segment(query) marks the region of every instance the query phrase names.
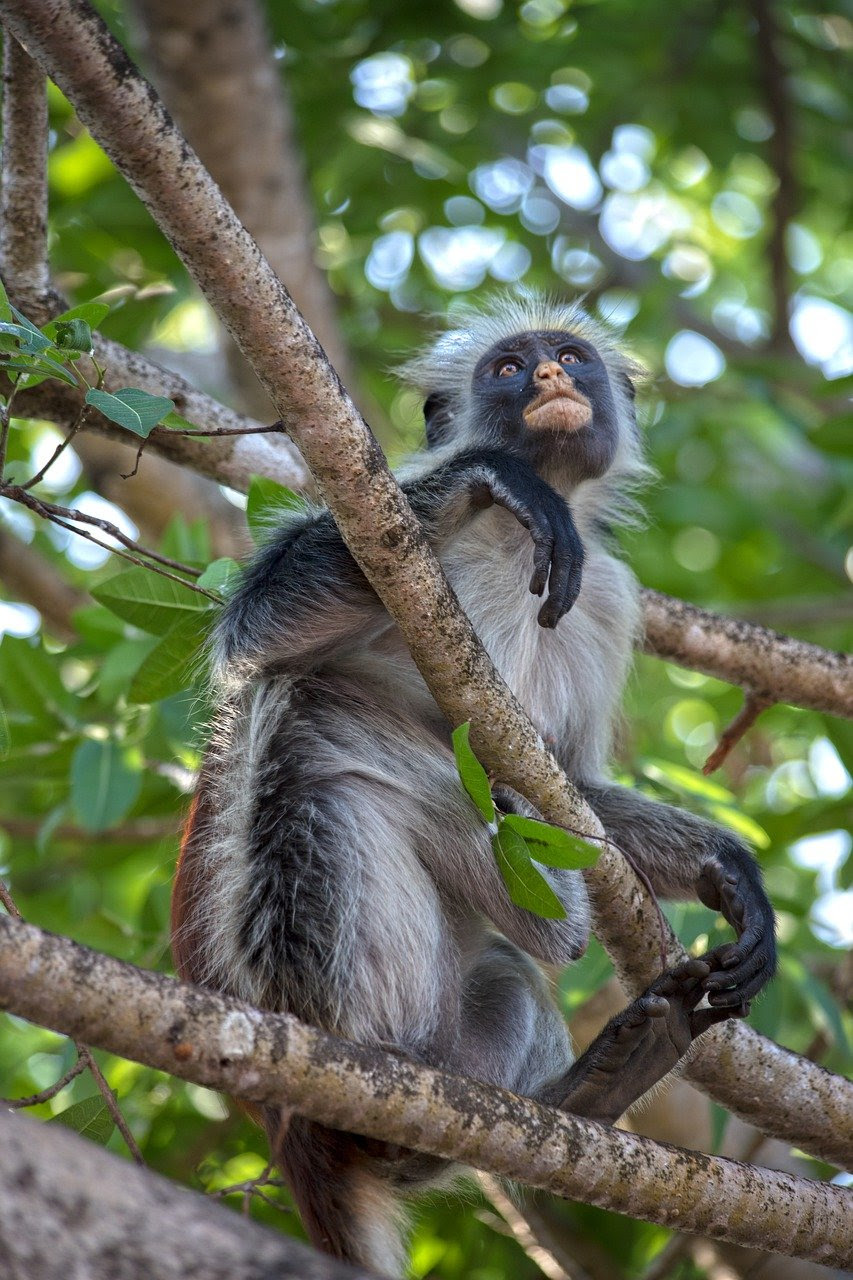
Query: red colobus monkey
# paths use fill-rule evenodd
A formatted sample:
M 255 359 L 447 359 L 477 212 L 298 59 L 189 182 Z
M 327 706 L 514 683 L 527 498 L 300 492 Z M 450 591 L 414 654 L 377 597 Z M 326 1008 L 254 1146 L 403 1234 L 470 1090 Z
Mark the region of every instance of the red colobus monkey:
M 488 831 L 458 781 L 448 726 L 409 656 L 402 637 L 345 546 L 327 509 L 288 516 L 247 568 L 216 629 L 214 678 L 222 707 L 201 775 L 174 891 L 173 930 L 176 965 L 184 978 L 296 1016 L 355 1041 L 389 1047 L 418 1060 L 610 1123 L 672 1068 L 698 1034 L 717 1021 L 743 1013 L 775 968 L 774 919 L 754 858 L 730 831 L 611 783 L 607 769 L 612 730 L 638 629 L 638 591 L 632 573 L 613 553 L 609 530 L 637 511 L 632 493 L 645 471 L 633 407 L 633 365 L 580 309 L 528 296 L 504 301 L 444 336 L 408 366 L 408 377 L 426 393 L 427 447 L 400 472 L 402 485 L 467 614 L 496 666 L 612 837 L 665 897 L 698 897 L 732 923 L 738 939 L 664 975 L 613 1020 L 578 1062 L 536 959 L 563 966 L 584 951 L 590 908 L 580 873 L 540 868 L 567 911 L 563 920 L 543 919 L 512 904 L 491 853 Z M 266 1126 L 309 1233 L 319 1248 L 393 1276 L 404 1265 L 397 1201 L 440 1177 L 444 1163 L 293 1117 L 280 1144 L 278 1115 L 270 1108 Z M 526 810 L 522 798 L 496 787 L 498 807 Z

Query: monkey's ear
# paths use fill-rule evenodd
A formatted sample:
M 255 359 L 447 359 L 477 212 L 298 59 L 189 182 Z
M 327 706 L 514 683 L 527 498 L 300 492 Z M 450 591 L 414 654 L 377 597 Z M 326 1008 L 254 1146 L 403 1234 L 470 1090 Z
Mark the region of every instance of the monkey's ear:
M 445 393 L 433 392 L 427 398 L 424 405 L 424 413 L 427 448 L 434 448 L 447 442 L 451 438 L 453 420 L 454 416 L 451 397 Z

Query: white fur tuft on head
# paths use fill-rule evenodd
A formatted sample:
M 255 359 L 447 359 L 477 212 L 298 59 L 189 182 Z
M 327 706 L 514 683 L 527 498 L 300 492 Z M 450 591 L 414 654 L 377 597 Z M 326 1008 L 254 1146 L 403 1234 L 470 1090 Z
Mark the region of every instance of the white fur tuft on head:
M 568 302 L 531 290 L 520 290 L 495 297 L 481 309 L 470 306 L 455 313 L 456 326 L 444 332 L 426 349 L 403 364 L 398 372 L 403 379 L 426 394 L 438 392 L 449 394 L 463 407 L 469 392 L 473 369 L 479 360 L 500 340 L 527 331 L 550 331 L 565 332 L 590 341 L 605 361 L 611 374 L 622 375 L 633 380 L 643 375 L 642 367 L 621 352 L 613 333 L 607 326 L 592 319 L 578 302 Z

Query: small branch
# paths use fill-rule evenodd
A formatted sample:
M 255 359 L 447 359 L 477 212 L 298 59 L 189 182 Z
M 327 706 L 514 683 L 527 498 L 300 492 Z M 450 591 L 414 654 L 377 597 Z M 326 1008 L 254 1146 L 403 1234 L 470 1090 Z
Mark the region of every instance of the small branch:
M 0 1112 L 0 1176 L 4 1188 L 0 1220 L 0 1251 L 5 1275 L 33 1280 L 67 1280 L 71 1277 L 121 1276 L 122 1280 L 178 1280 L 203 1276 L 205 1280 L 377 1280 L 369 1272 L 317 1253 L 304 1244 L 232 1212 L 203 1195 L 180 1186 L 147 1169 L 138 1168 L 63 1127 Z
M 530 1259 L 549 1280 L 590 1280 L 577 1264 L 569 1268 L 538 1240 L 527 1218 L 504 1191 L 499 1181 L 487 1174 L 479 1173 L 477 1179 L 482 1190 L 506 1224 L 512 1236 Z
M 102 832 L 93 832 L 74 824 L 62 823 L 52 829 L 51 840 L 82 842 L 88 847 L 102 843 L 138 843 L 179 836 L 179 820 L 177 816 L 173 820 L 154 818 L 140 818 Z M 0 829 L 17 838 L 30 839 L 37 837 L 43 828 L 43 819 L 11 816 L 7 814 L 0 814 Z
M 693 1243 L 692 1238 L 682 1235 L 675 1235 L 664 1246 L 641 1275 L 641 1280 L 666 1280 L 670 1275 L 672 1271 L 689 1253 Z
M 30 490 L 42 481 L 47 473 L 62 454 L 70 445 L 77 433 L 83 426 L 88 415 L 89 406 L 83 401 L 76 416 L 72 422 L 66 434 L 40 469 L 28 480 L 23 483 L 20 487 L 25 490 Z
M 21 919 L 23 918 L 8 888 L 2 880 L 0 880 L 0 900 L 9 916 L 16 919 Z
M 197 428 L 174 428 L 157 425 L 148 436 L 141 441 L 136 453 L 134 466 L 131 471 L 122 474 L 122 478 L 126 480 L 136 476 L 142 456 L 149 442 L 163 432 L 188 438 L 197 437 L 205 439 L 278 433 L 287 436 L 282 423 L 279 421 L 271 425 L 264 425 L 240 427 L 225 427 L 213 429 Z
M 146 1164 L 145 1160 L 118 1105 L 117 1099 L 101 1071 L 90 1049 L 84 1044 L 75 1041 L 80 1060 L 89 1070 L 93 1077 L 112 1119 L 120 1133 L 135 1163 L 142 1166 Z
M 55 1082 L 40 1092 L 20 1098 L 12 1099 L 0 1099 L 0 1105 L 4 1106 L 11 1110 L 23 1109 L 39 1105 L 49 1101 L 60 1093 L 70 1082 L 87 1069 L 88 1063 L 79 1056 L 74 1064 Z
M 734 747 L 754 724 L 762 712 L 774 704 L 772 699 L 757 695 L 749 691 L 745 691 L 743 704 L 737 715 L 723 731 L 717 745 L 707 759 L 702 770 L 704 775 L 709 775 L 720 767 Z
M 853 1226 L 853 1200 L 844 1189 L 677 1149 L 539 1105 L 500 1089 L 452 1076 L 363 1045 L 352 1044 L 308 1026 L 289 1015 L 265 1014 L 240 1002 L 126 964 L 7 917 L 0 917 L 0 1007 L 144 1064 L 263 1105 L 283 1105 L 323 1124 L 438 1154 L 569 1197 L 689 1232 L 835 1265 L 845 1265 Z
M 0 495 L 31 509 L 45 519 L 139 566 L 144 567 L 182 585 L 188 589 L 206 597 L 216 604 L 222 603 L 219 596 L 178 575 L 185 574 L 192 578 L 200 576 L 201 570 L 160 554 L 132 540 L 111 522 L 76 509 L 66 508 L 31 495 L 20 485 L 0 485 Z M 130 553 L 114 547 L 98 538 L 85 529 L 77 528 L 71 521 L 95 527 L 119 541 L 122 547 L 133 549 Z M 160 566 L 169 566 L 180 573 L 170 572 Z
M 37 292 L 45 290 L 48 284 L 47 249 L 47 173 L 48 115 L 44 72 L 8 32 L 3 40 L 2 171 L 0 178 L 0 265 L 8 288 Z

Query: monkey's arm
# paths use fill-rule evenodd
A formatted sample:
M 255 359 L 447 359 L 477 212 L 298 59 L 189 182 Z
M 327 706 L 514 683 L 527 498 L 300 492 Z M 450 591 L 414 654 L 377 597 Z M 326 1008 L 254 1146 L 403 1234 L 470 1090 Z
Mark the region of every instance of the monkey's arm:
M 267 669 L 292 669 L 314 664 L 337 650 L 369 638 L 391 624 L 387 613 L 346 547 L 328 510 L 309 516 L 300 516 L 284 525 L 250 563 L 217 628 L 216 649 L 220 666 L 236 663 Z M 543 626 L 553 627 L 574 602 L 580 589 L 584 550 L 567 504 L 528 464 L 503 451 L 473 450 L 447 459 L 425 476 L 407 481 L 403 487 L 432 545 L 438 549 L 478 512 L 494 502 L 507 508 L 530 531 L 534 544 L 534 572 L 530 590 L 541 596 L 547 583 L 549 594 L 538 615 Z
M 656 892 L 671 898 L 698 898 L 706 905 L 721 912 L 737 933 L 737 942 L 719 946 L 702 958 L 712 967 L 703 984 L 712 1006 L 736 1011 L 758 993 L 772 977 L 776 966 L 775 925 L 772 907 L 763 888 L 760 871 L 750 851 L 733 834 L 688 812 L 651 800 L 627 788 L 611 785 L 577 785 L 600 819 L 609 837 L 647 874 Z

